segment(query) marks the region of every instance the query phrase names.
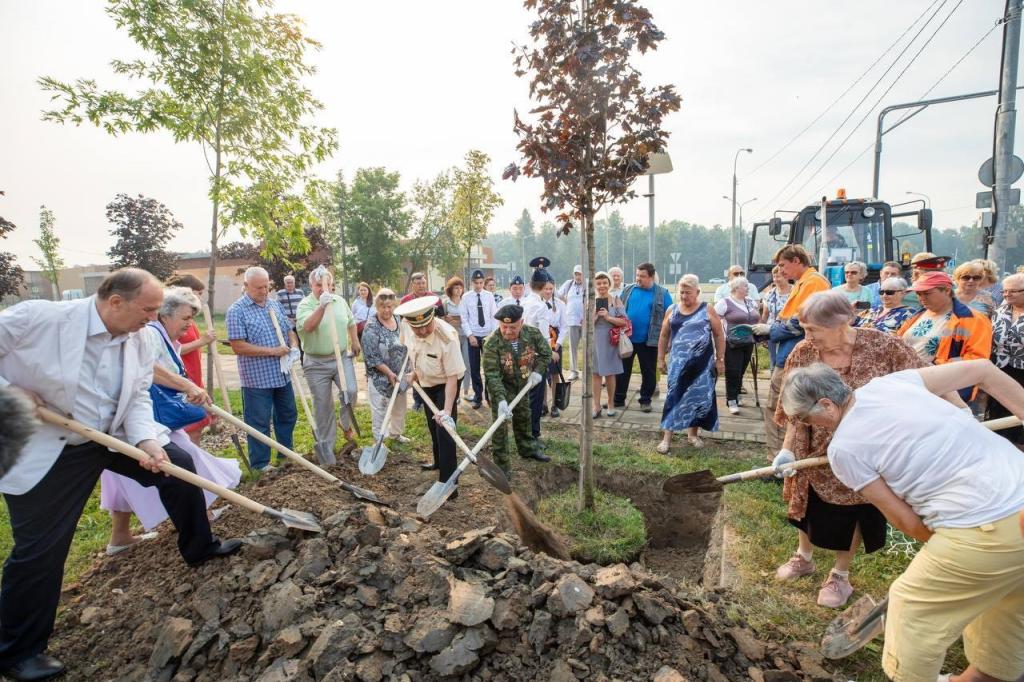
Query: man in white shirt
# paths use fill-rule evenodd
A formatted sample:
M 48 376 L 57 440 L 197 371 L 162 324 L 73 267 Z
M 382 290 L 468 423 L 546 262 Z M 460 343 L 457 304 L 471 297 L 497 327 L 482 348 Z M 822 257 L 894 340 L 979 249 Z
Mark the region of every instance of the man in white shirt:
M 730 293 L 729 283 L 733 278 L 745 276 L 745 271 L 742 266 L 734 265 L 729 268 L 727 275 L 727 281 L 716 289 L 714 296 L 714 304 L 729 297 Z M 755 286 L 750 286 L 747 297 L 756 302 L 760 300 L 761 296 L 760 293 Z
M 237 551 L 242 543 L 238 539 L 221 542 L 211 534 L 202 489 L 161 473 L 160 464 L 166 460 L 195 473 L 192 457 L 168 440 L 167 430 L 155 421 L 148 390 L 152 380 L 154 350 L 138 331 L 156 316 L 163 297 L 163 286 L 146 271 L 128 268 L 107 275 L 94 297 L 68 303 L 30 301 L 13 306 L 0 314 L 0 384 L 37 403 L 138 447 L 151 458 L 140 463 L 49 423 L 36 428 L 20 461 L 0 481 L 9 512 L 14 545 L 4 565 L 0 597 L 0 674 L 18 680 L 45 679 L 62 673 L 64 665 L 44 653 L 53 625 L 60 595 L 64 563 L 80 516 L 104 468 L 148 486 L 157 486 L 161 500 L 178 532 L 178 550 L 191 566 Z
M 493 332 L 497 324 L 494 318 L 497 308 L 493 295 L 484 289 L 484 272 L 478 269 L 473 272 L 471 277 L 472 291 L 463 295 L 459 308 L 459 312 L 463 333 L 469 341 L 469 372 L 473 389 L 471 404 L 474 409 L 480 409 L 483 398 L 483 383 L 481 375 L 481 355 L 484 341 L 489 334 Z
M 948 647 L 962 634 L 970 666 L 958 680 L 1018 680 L 1024 673 L 1024 456 L 1013 444 L 976 422 L 967 408 L 957 408 L 939 396 L 976 384 L 1018 417 L 1024 416 L 1024 388 L 986 360 L 971 360 L 884 375 L 853 392 L 833 369 L 821 363 L 789 372 L 780 401 L 788 416 L 835 431 L 828 448 L 829 462 L 837 478 L 881 510 L 891 525 L 926 544 L 890 589 L 883 658 L 884 672 L 896 681 L 937 680 Z
M 583 271 L 581 265 L 575 265 L 573 272 L 573 278 L 565 282 L 558 290 L 558 296 L 568 305 L 567 316 L 569 327 L 570 365 L 571 369 L 569 378 L 570 382 L 578 376 L 577 352 L 582 335 L 582 325 L 584 317 L 584 300 L 586 293 L 586 287 L 583 280 Z

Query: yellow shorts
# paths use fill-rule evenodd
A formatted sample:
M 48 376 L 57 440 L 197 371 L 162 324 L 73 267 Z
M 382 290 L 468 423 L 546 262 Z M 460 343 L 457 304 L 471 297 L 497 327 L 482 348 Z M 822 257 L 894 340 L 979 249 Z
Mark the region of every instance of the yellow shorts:
M 896 682 L 934 682 L 941 671 L 947 649 L 962 633 L 968 660 L 982 672 L 1002 680 L 1017 680 L 1024 672 L 1024 543 L 1017 513 L 998 521 L 970 529 L 938 529 L 890 589 L 882 669 Z

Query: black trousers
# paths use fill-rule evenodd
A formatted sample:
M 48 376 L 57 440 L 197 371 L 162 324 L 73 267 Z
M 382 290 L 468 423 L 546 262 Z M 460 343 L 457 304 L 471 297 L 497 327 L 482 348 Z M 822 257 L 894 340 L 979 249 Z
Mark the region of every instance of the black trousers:
M 738 399 L 744 373 L 749 365 L 754 348 L 753 344 L 737 347 L 730 347 L 727 343 L 724 355 L 726 395 L 728 401 L 734 401 Z
M 432 444 L 433 464 L 438 467 L 438 480 L 445 483 L 454 472 L 457 467 L 457 447 L 454 441 L 444 428 L 433 420 L 433 414 L 428 406 L 424 405 L 427 425 Z M 445 383 L 429 387 L 423 387 L 424 391 L 439 409 L 443 409 L 445 401 Z M 458 415 L 458 402 L 453 404 L 451 416 L 457 423 Z M 461 379 L 456 386 L 456 396 L 461 388 Z
M 548 385 L 547 379 L 549 374 L 550 368 L 546 366 L 543 374 L 544 380 L 530 390 L 531 426 L 532 434 L 534 438 L 539 438 L 541 433 L 541 426 L 542 408 L 545 403 L 545 398 Z
M 1010 411 L 992 397 L 988 397 L 988 419 L 995 419 L 1014 415 Z M 996 433 L 1015 444 L 1020 444 L 1024 443 L 1024 427 L 1018 426 L 996 431 Z M 1024 386 L 1024 369 L 1020 369 L 1008 366 L 1001 370 L 1007 374 L 1020 384 Z
M 483 345 L 486 337 L 474 336 L 477 341 L 476 347 L 470 344 L 468 348 L 470 365 L 469 370 L 469 374 L 473 391 L 473 397 L 472 402 L 478 403 L 482 402 L 483 396 L 483 383 L 481 374 Z
M 627 397 L 635 357 L 639 359 L 641 375 L 641 382 L 639 404 L 650 404 L 657 382 L 657 346 L 648 346 L 644 343 L 634 346 L 634 352 L 629 358 L 623 358 L 623 372 L 617 376 L 614 397 L 614 406 L 624 406 Z
M 147 487 L 157 485 L 161 500 L 178 532 L 178 548 L 185 561 L 194 562 L 208 556 L 217 546 L 210 529 L 202 490 L 183 481 L 142 469 L 136 461 L 93 443 L 65 447 L 45 477 L 28 492 L 20 495 L 5 494 L 15 546 L 4 564 L 0 595 L 0 667 L 10 666 L 45 651 L 53 628 L 60 595 L 65 562 L 79 518 L 104 469 L 126 476 Z M 173 463 L 192 472 L 196 468 L 190 455 L 172 443 L 164 448 Z

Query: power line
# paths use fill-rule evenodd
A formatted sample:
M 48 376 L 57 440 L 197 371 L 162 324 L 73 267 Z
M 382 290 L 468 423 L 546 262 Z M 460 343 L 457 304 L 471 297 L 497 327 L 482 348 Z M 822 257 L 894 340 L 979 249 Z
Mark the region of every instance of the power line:
M 843 120 L 803 165 L 793 176 L 765 205 L 772 206 L 779 197 L 793 184 L 843 128 L 865 102 L 872 93 L 902 58 L 927 27 L 935 18 L 949 0 L 943 0 L 941 4 L 918 30 L 913 37 L 904 47 L 882 74 L 868 90 L 861 99 L 850 111 Z
M 996 22 L 941 76 L 926 90 L 922 94 L 918 99 L 923 100 L 939 85 L 986 39 L 991 35 L 993 31 L 1001 25 L 1002 20 Z M 814 193 L 816 195 L 830 186 L 869 151 L 873 148 L 874 142 L 867 145 L 858 155 L 835 175 L 816 189 Z M 912 111 L 904 114 L 891 128 L 897 127 L 918 112 Z
M 833 151 L 822 163 L 786 201 L 787 204 L 795 199 L 802 191 L 825 167 L 839 152 L 878 106 L 884 98 L 900 80 L 941 30 L 956 11 L 963 4 L 964 0 L 959 0 L 950 12 L 936 28 L 916 53 L 863 116 Z
M 866 70 L 862 73 L 814 119 L 766 160 L 757 166 L 740 180 L 745 181 L 774 160 L 814 126 L 820 120 L 840 101 L 860 83 L 882 60 L 913 28 L 932 8 L 940 0 L 933 0 L 932 2 L 870 65 Z

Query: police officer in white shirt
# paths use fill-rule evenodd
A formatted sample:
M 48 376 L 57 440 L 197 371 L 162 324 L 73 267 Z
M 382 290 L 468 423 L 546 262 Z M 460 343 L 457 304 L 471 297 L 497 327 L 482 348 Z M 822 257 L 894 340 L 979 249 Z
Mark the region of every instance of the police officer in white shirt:
M 483 398 L 483 383 L 481 373 L 481 355 L 484 341 L 488 335 L 494 331 L 497 325 L 494 316 L 497 310 L 493 294 L 484 289 L 484 272 L 478 269 L 473 271 L 471 278 L 472 291 L 464 294 L 459 305 L 459 311 L 463 332 L 469 343 L 469 372 L 473 389 L 471 404 L 474 409 L 480 409 Z

